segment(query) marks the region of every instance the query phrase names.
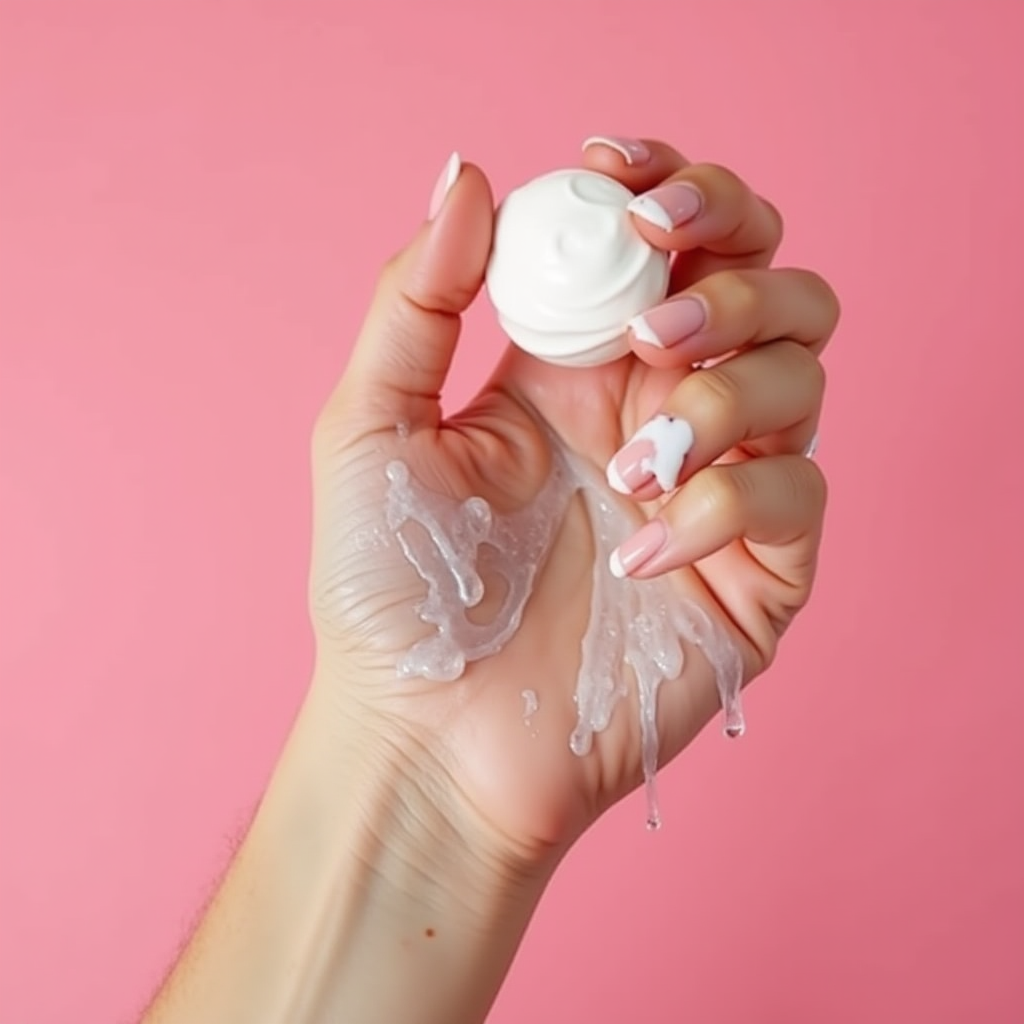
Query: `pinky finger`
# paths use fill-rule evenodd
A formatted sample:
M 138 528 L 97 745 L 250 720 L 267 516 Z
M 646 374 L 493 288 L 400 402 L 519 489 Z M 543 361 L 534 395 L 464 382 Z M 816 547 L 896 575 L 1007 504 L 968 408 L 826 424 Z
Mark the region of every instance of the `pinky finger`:
M 610 568 L 615 576 L 647 579 L 687 566 L 710 556 L 734 542 L 743 540 L 761 565 L 775 581 L 809 593 L 820 540 L 827 493 L 825 479 L 814 462 L 800 455 L 781 455 L 728 464 L 716 464 L 699 471 L 678 490 L 657 515 L 612 553 Z

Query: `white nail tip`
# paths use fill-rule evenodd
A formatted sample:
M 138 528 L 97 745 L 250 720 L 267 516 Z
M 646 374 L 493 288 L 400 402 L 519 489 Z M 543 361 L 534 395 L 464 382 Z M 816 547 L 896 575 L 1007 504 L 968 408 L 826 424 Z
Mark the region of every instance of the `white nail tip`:
M 672 231 L 674 227 L 672 220 L 668 212 L 658 203 L 647 195 L 642 195 L 637 197 L 628 204 L 627 210 L 644 220 L 665 231 Z
M 428 219 L 433 220 L 440 212 L 448 195 L 459 177 L 462 167 L 461 157 L 457 151 L 450 155 L 436 182 L 431 198 L 428 214 Z
M 458 178 L 462 168 L 462 163 L 460 155 L 457 151 L 453 151 L 449 158 L 444 170 L 443 175 L 444 184 L 442 189 L 441 202 L 451 190 Z
M 623 145 L 619 140 L 603 136 L 591 136 L 584 140 L 581 147 L 584 151 L 591 146 L 596 145 L 601 145 L 612 149 L 620 154 L 623 158 L 628 166 L 632 166 L 635 162 L 634 155 L 627 146 Z
M 658 348 L 664 348 L 665 346 L 651 327 L 646 319 L 643 315 L 638 315 L 630 320 L 627 324 L 628 329 L 631 330 L 637 341 L 654 346 Z
M 609 567 L 610 571 L 615 578 L 622 579 L 626 577 L 626 571 L 619 556 L 618 548 L 611 553 L 609 560 Z
M 628 495 L 632 493 L 618 471 L 613 458 L 608 464 L 606 471 L 606 478 L 609 485 L 616 492 L 624 495 Z

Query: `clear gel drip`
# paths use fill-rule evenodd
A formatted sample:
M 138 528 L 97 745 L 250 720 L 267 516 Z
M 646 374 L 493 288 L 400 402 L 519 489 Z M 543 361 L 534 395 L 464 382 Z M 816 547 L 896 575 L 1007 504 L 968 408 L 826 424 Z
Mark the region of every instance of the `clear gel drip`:
M 434 634 L 416 643 L 399 661 L 399 674 L 405 677 L 419 676 L 431 680 L 452 681 L 463 675 L 466 664 L 500 651 L 517 630 L 536 575 L 550 550 L 554 531 L 573 493 L 561 464 L 556 465 L 547 483 L 528 506 L 511 515 L 496 515 L 485 500 L 475 496 L 461 502 L 429 490 L 413 478 L 404 462 L 394 461 L 388 464 L 387 524 L 397 536 L 405 556 L 428 586 L 428 593 L 417 609 L 420 619 L 437 627 Z M 485 563 L 504 578 L 508 586 L 502 606 L 489 623 L 474 623 L 465 614 L 482 600 L 485 586 L 477 569 Z M 410 520 L 424 528 L 429 539 L 403 529 Z
M 740 700 L 742 665 L 739 653 L 723 629 L 694 602 L 682 597 L 663 579 L 640 581 L 615 578 L 609 568 L 610 553 L 637 529 L 639 512 L 634 506 L 615 495 L 596 471 L 552 437 L 553 465 L 550 477 L 529 505 L 511 515 L 496 514 L 485 500 L 476 496 L 461 502 L 429 490 L 413 478 L 404 462 L 388 463 L 387 521 L 407 558 L 428 586 L 428 593 L 417 609 L 421 619 L 437 628 L 399 660 L 399 675 L 451 682 L 461 676 L 468 663 L 498 653 L 517 631 L 537 574 L 551 549 L 556 529 L 575 493 L 581 493 L 592 530 L 595 550 L 589 621 L 582 642 L 575 696 L 577 719 L 568 744 L 579 757 L 591 751 L 594 734 L 608 728 L 616 703 L 627 694 L 627 665 L 636 681 L 649 829 L 661 827 L 655 779 L 658 767 L 657 696 L 661 683 L 678 678 L 684 666 L 683 641 L 698 646 L 714 669 L 728 736 L 739 736 L 745 730 Z M 502 606 L 489 624 L 472 623 L 465 615 L 484 595 L 480 569 L 485 567 L 503 577 L 508 586 Z M 526 720 L 537 710 L 528 697 L 534 691 L 523 691 Z M 421 526 L 422 534 L 403 529 L 409 522 Z
M 532 718 L 539 708 L 539 700 L 536 691 L 529 689 L 525 689 L 520 693 L 524 703 L 523 710 L 523 717 L 524 723 L 529 727 L 532 723 Z

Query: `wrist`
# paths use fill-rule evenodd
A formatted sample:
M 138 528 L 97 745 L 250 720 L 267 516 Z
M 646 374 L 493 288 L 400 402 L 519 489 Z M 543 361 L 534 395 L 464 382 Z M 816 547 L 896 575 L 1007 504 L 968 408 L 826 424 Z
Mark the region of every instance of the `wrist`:
M 315 836 L 302 856 L 314 879 L 322 871 L 322 882 L 311 885 L 310 894 L 330 901 L 332 918 L 324 921 L 322 933 L 325 995 L 339 1019 L 378 1020 L 470 1020 L 484 1017 L 505 974 L 551 870 L 516 860 L 463 800 L 430 753 L 404 733 L 396 735 L 338 711 L 336 688 L 313 685 L 302 709 L 265 808 L 263 827 L 290 850 L 295 829 L 304 827 Z M 395 958 L 401 958 L 401 984 L 394 973 Z M 367 975 L 381 978 L 381 986 L 366 985 Z
M 435 1022 L 484 1020 L 554 865 L 539 867 L 516 862 L 495 839 L 415 746 L 348 716 L 339 707 L 336 687 L 313 685 L 299 714 L 249 832 L 215 902 L 166 989 L 147 1017 L 149 1024 L 245 1021 L 249 1024 L 287 1020 L 299 1024 L 330 1020 Z

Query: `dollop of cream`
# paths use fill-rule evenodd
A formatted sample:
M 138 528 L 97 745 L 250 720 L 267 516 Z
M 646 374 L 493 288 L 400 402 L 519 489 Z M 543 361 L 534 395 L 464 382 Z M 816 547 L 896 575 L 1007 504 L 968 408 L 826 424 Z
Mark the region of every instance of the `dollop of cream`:
M 652 247 L 637 231 L 627 207 L 634 195 L 613 178 L 588 170 L 560 170 L 541 176 L 511 192 L 498 209 L 491 257 L 486 272 L 486 286 L 501 325 L 515 345 L 543 360 L 562 365 L 590 366 L 613 361 L 629 352 L 626 322 L 665 298 L 669 275 L 668 255 Z

